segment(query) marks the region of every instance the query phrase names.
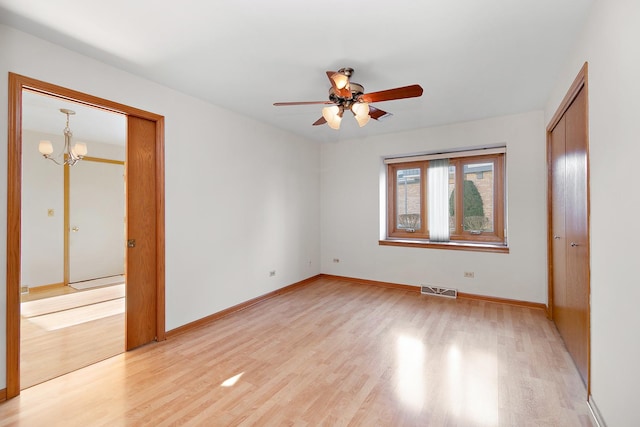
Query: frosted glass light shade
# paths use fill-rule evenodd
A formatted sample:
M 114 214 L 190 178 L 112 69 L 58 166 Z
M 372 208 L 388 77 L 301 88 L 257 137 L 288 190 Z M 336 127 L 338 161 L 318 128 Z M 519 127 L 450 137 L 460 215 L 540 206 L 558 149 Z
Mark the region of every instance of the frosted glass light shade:
M 368 115 L 370 111 L 369 104 L 365 102 L 357 102 L 352 105 L 352 109 L 353 113 L 357 116 Z
M 87 148 L 86 144 L 81 142 L 79 142 L 74 145 L 73 150 L 72 150 L 74 155 L 81 157 L 86 155 L 88 151 Z
M 51 141 L 47 140 L 40 140 L 38 148 L 40 153 L 44 155 L 51 155 L 53 152 L 53 147 Z
M 368 123 L 370 119 L 370 114 L 369 116 L 370 110 L 368 103 L 356 103 L 352 105 L 351 109 L 354 114 L 357 121 L 360 127 L 362 127 Z
M 346 87 L 349 81 L 349 79 L 346 75 L 338 73 L 332 74 L 332 78 L 335 84 L 338 89 L 342 89 Z
M 331 106 L 323 108 L 322 113 L 323 116 L 327 122 L 328 126 L 335 130 L 339 129 L 342 118 L 340 114 L 340 106 Z
M 368 115 L 360 116 L 356 115 L 355 118 L 359 125 L 359 127 L 362 127 L 366 125 L 369 121 L 370 120 L 370 116 Z

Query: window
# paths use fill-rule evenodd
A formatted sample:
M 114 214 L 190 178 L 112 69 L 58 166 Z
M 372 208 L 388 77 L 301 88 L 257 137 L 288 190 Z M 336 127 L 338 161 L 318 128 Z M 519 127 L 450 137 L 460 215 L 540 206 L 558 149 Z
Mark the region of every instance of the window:
M 504 171 L 505 148 L 497 148 L 470 152 L 445 154 L 386 160 L 388 193 L 387 202 L 387 240 L 415 241 L 425 243 L 468 243 L 501 246 L 506 246 L 504 219 L 505 194 Z

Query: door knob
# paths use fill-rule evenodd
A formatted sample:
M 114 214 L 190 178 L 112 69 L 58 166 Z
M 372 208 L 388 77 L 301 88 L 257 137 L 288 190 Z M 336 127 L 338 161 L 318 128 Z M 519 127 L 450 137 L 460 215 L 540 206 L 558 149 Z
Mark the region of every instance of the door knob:
M 557 240 L 558 239 L 560 239 L 560 236 L 558 235 L 554 235 L 553 238 Z
M 134 248 L 136 245 L 136 240 L 134 239 L 129 239 L 127 242 L 127 247 L 130 248 Z
M 581 245 L 575 242 L 572 242 L 570 243 L 571 247 L 576 247 Z
M 73 227 L 72 227 L 71 231 L 73 232 L 77 232 L 79 231 L 79 227 L 75 226 Z

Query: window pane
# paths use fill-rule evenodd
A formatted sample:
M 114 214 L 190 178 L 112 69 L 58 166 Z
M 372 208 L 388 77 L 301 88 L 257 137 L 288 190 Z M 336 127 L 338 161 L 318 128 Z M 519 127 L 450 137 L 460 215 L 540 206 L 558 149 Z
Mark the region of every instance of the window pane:
M 466 163 L 463 170 L 464 178 L 463 213 L 463 229 L 474 234 L 480 234 L 485 231 L 489 232 L 493 232 L 494 228 L 494 217 L 493 213 L 494 199 L 494 163 L 482 163 Z
M 421 212 L 421 171 L 418 167 L 410 169 L 397 169 L 396 182 L 397 186 L 396 191 L 397 196 L 396 207 L 397 219 L 396 217 L 397 228 L 407 231 L 413 232 L 421 228 L 420 210 Z
M 456 226 L 455 225 L 455 166 L 450 164 L 449 169 L 449 218 L 450 234 L 455 233 Z

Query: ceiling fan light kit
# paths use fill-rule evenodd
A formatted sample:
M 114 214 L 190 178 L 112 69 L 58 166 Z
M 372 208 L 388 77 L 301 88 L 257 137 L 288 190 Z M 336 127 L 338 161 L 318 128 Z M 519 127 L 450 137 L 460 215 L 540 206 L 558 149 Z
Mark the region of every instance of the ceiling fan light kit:
M 329 101 L 278 102 L 274 106 L 308 105 L 315 104 L 330 104 L 322 109 L 322 117 L 312 124 L 316 126 L 326 123 L 331 129 L 339 130 L 345 109 L 351 110 L 360 127 L 365 126 L 371 119 L 378 120 L 391 116 L 391 114 L 369 105 L 371 103 L 422 96 L 423 90 L 420 85 L 413 85 L 364 94 L 364 86 L 349 80 L 355 70 L 351 68 L 342 68 L 337 71 L 326 71 L 327 76 L 332 85 L 329 91 Z
M 333 105 L 335 106 L 325 107 L 322 110 L 322 115 L 326 122 L 328 126 L 335 130 L 339 129 L 342 118 L 344 111 L 343 106 Z
M 365 102 L 359 102 L 352 104 L 351 109 L 360 127 L 362 127 L 368 123 L 370 119 L 370 111 L 369 104 Z
M 330 78 L 334 81 L 335 86 L 340 89 L 344 89 L 349 83 L 349 79 L 353 72 L 353 68 L 343 68 L 332 74 Z

